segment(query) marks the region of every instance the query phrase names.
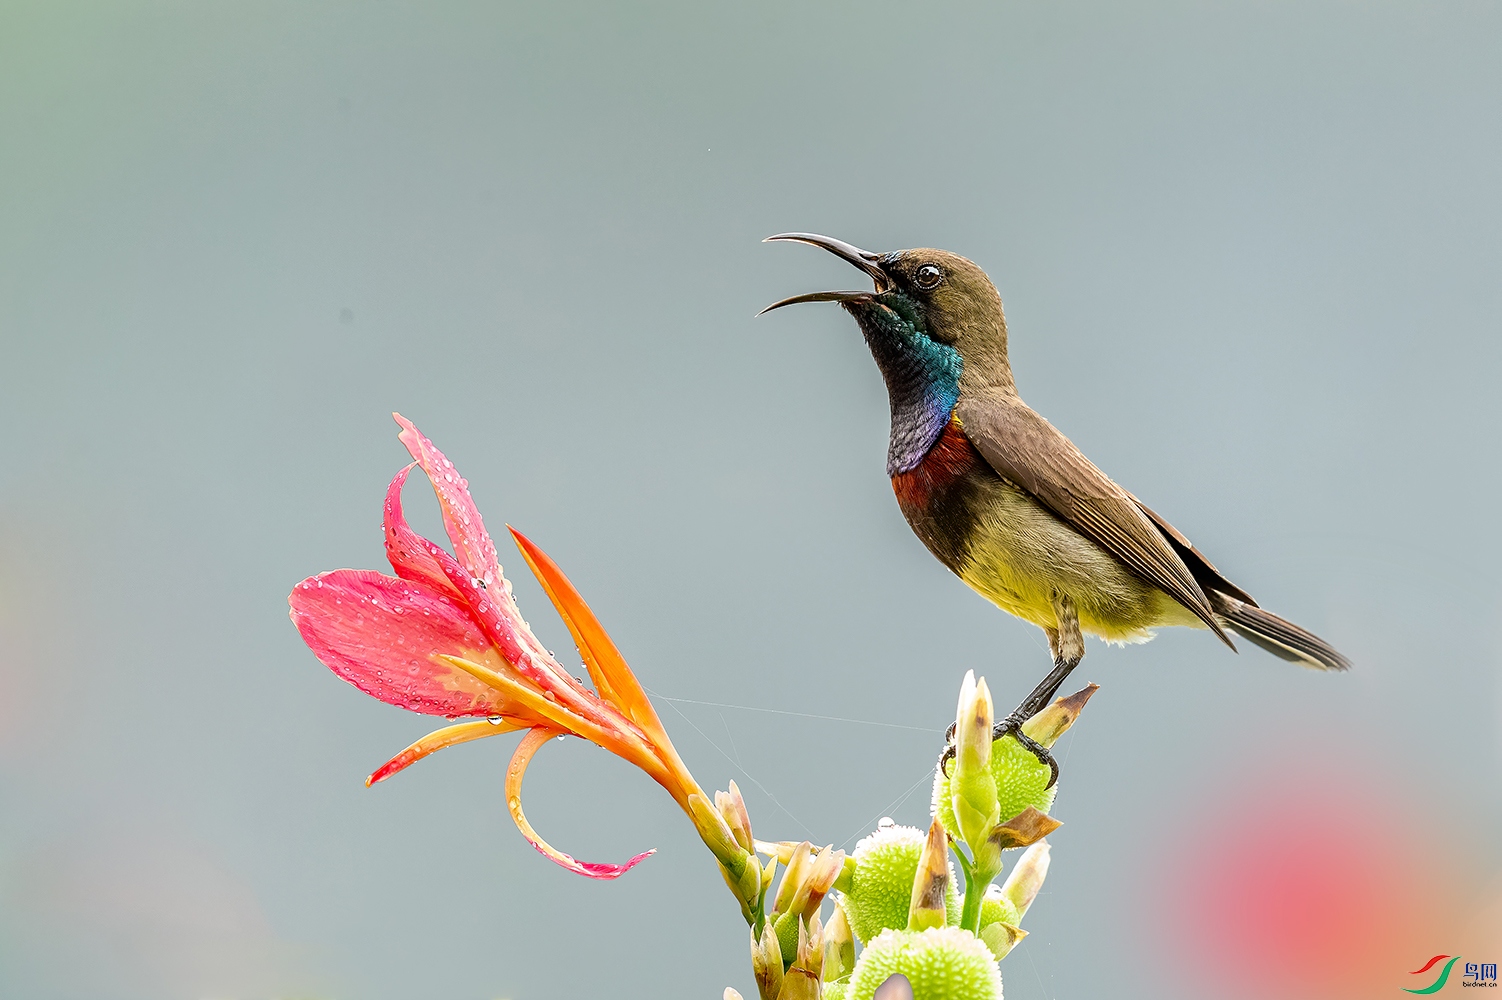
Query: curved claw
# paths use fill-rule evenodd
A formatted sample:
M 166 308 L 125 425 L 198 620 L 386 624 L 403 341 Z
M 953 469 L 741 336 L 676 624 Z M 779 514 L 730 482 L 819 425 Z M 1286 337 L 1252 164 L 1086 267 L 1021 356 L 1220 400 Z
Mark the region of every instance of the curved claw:
M 1051 774 L 1045 790 L 1052 788 L 1056 783 L 1060 774 L 1059 766 L 1049 749 L 1023 732 L 1020 720 L 1010 717 L 997 726 L 997 738 L 1006 734 L 1012 735 L 1022 747 L 1032 753 L 1039 762 L 1049 766 Z M 1004 726 L 1007 733 L 1001 732 Z
M 938 763 L 939 770 L 945 778 L 949 778 L 950 774 L 947 770 L 947 766 L 956 756 L 956 748 L 952 743 L 947 745 Z
M 655 853 L 655 849 L 637 855 L 623 864 L 591 863 L 581 862 L 547 844 L 533 829 L 522 811 L 520 797 L 522 778 L 532 758 L 542 745 L 555 736 L 565 735 L 564 731 L 543 727 L 537 727 L 530 730 L 520 743 L 508 767 L 505 788 L 508 808 L 518 828 L 535 849 L 564 868 L 586 877 L 604 880 L 617 878 L 649 856 Z

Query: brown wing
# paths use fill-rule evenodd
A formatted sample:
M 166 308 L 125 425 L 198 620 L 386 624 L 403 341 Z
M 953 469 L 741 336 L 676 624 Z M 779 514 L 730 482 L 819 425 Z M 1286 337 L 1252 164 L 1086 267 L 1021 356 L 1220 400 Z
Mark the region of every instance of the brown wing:
M 1132 496 L 1132 501 L 1158 528 L 1167 538 L 1178 555 L 1189 568 L 1195 579 L 1206 592 L 1219 591 L 1255 608 L 1258 604 L 1250 595 L 1223 576 L 1209 560 L 1193 546 L 1189 540 L 1163 517 Z
M 1215 618 L 1206 594 L 1184 560 L 1133 497 L 1103 474 L 1059 431 L 1014 395 L 995 392 L 961 399 L 955 412 L 967 437 L 996 472 L 1034 496 L 1068 524 L 1103 547 L 1139 577 L 1164 591 L 1206 623 L 1221 640 L 1234 647 Z

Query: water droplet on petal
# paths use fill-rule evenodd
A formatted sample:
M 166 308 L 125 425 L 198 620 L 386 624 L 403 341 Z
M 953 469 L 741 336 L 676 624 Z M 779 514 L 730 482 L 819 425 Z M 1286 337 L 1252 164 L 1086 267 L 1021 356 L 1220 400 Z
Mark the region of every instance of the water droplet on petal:
M 890 816 L 886 817 L 883 817 L 877 822 L 877 830 L 886 830 L 893 829 L 896 825 L 895 821 Z
M 498 726 L 503 724 L 504 720 L 501 716 L 491 716 L 486 719 L 492 725 Z

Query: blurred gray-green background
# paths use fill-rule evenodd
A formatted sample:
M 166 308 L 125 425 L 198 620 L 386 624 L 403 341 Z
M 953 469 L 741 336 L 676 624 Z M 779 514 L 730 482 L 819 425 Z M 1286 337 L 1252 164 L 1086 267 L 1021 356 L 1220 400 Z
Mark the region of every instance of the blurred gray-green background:
M 343 566 L 382 568 L 381 491 L 405 460 L 389 411 L 409 415 L 463 470 L 492 529 L 517 524 L 568 570 L 661 703 L 666 724 L 703 785 L 740 781 L 760 835 L 850 846 L 883 815 L 922 825 L 930 767 L 964 670 L 977 669 L 1010 706 L 1048 666 L 1042 634 L 988 606 L 933 561 L 903 523 L 884 476 L 886 394 L 852 321 L 831 306 L 752 316 L 772 299 L 860 279 L 813 249 L 757 242 L 784 229 L 822 231 L 874 249 L 941 245 L 986 266 L 1005 298 L 1021 392 L 1112 475 L 1168 517 L 1261 602 L 1330 638 L 1358 669 L 1326 677 L 1180 629 L 1126 650 L 1093 644 L 1078 677 L 1105 685 L 1067 741 L 1052 875 L 1003 974 L 1010 999 L 1222 996 L 1239 988 L 1194 936 L 1202 871 L 1187 860 L 1260 815 L 1274 843 L 1340 819 L 1382 827 L 1391 921 L 1417 920 L 1409 891 L 1453 891 L 1444 927 L 1409 926 L 1408 949 L 1365 963 L 1397 986 L 1429 955 L 1476 947 L 1502 894 L 1498 370 L 1502 357 L 1502 9 L 1491 3 L 417 4 L 0 3 L 0 650 L 0 994 L 19 999 L 718 997 L 726 983 L 752 994 L 742 921 L 690 826 L 647 778 L 578 740 L 548 748 L 528 775 L 528 816 L 557 847 L 595 861 L 660 850 L 619 882 L 591 883 L 544 862 L 514 830 L 500 791 L 513 736 L 451 749 L 372 790 L 361 779 L 431 723 L 361 695 L 315 662 L 286 618 L 286 593 L 304 575 Z M 549 643 L 568 641 L 537 588 L 502 551 L 524 609 Z M 436 505 L 411 489 L 416 525 L 437 532 Z M 1275 815 L 1296 800 L 1340 815 Z

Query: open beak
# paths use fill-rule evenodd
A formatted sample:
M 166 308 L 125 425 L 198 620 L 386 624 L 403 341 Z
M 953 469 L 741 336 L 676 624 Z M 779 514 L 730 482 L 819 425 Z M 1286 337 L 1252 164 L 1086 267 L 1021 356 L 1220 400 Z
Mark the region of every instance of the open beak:
M 800 242 L 826 250 L 866 272 L 874 280 L 875 288 L 871 291 L 827 291 L 801 294 L 789 297 L 774 303 L 761 310 L 758 315 L 789 305 L 808 302 L 832 302 L 871 301 L 875 295 L 886 291 L 890 286 L 890 281 L 878 262 L 879 255 L 836 239 L 816 234 L 798 233 L 785 233 L 768 237 L 762 242 L 781 241 Z

